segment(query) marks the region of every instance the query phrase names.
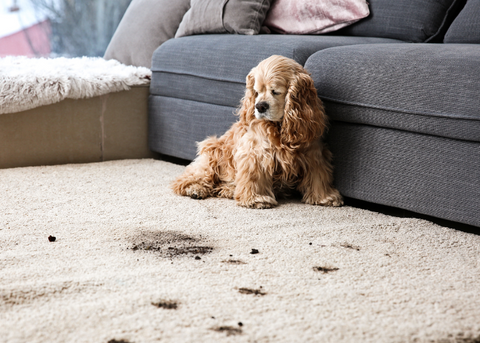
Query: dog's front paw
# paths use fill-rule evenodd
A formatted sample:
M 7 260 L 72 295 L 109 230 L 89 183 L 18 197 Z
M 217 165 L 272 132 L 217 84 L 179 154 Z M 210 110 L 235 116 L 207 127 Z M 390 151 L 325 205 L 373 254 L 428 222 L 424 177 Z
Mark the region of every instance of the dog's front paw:
M 227 199 L 232 199 L 234 198 L 235 186 L 232 184 L 223 184 L 219 186 L 215 191 L 218 197 L 229 198 Z
M 209 190 L 203 186 L 202 186 L 198 184 L 193 184 L 186 188 L 185 187 L 184 194 L 181 195 L 189 196 L 193 199 L 203 199 L 207 198 L 210 194 Z
M 329 206 L 338 207 L 343 205 L 344 204 L 343 199 L 338 190 L 332 188 L 327 194 L 327 195 L 322 197 L 318 195 L 314 194 L 305 195 L 303 199 L 303 202 L 313 205 Z
M 273 197 L 267 196 L 256 196 L 246 199 L 237 199 L 237 204 L 244 207 L 258 209 L 266 209 L 275 207 L 278 203 L 277 202 Z

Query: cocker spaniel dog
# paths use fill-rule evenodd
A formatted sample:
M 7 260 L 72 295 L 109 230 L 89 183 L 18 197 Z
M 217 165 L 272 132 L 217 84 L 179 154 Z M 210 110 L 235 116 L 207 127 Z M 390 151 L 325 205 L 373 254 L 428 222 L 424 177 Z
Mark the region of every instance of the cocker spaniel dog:
M 323 145 L 321 138 L 327 126 L 327 118 L 309 73 L 299 64 L 291 59 L 276 55 L 264 60 L 247 75 L 246 82 L 246 92 L 238 112 L 239 120 L 221 137 L 210 137 L 198 144 L 198 155 L 181 176 L 173 182 L 172 187 L 175 193 L 197 199 L 215 196 L 235 199 L 238 205 L 250 208 L 270 208 L 277 205 L 276 196 L 288 190 L 299 190 L 303 196 L 302 201 L 308 204 L 331 206 L 341 206 L 343 202 L 342 197 L 332 184 L 331 152 Z

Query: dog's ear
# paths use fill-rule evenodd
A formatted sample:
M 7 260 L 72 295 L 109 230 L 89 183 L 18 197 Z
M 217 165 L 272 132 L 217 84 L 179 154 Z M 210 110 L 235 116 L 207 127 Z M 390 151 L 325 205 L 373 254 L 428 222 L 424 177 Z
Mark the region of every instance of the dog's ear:
M 290 83 L 286 97 L 284 116 L 282 121 L 281 136 L 282 143 L 293 148 L 303 144 L 311 142 L 315 139 L 319 139 L 323 134 L 327 126 L 327 119 L 322 102 L 317 96 L 317 92 L 312 79 L 308 73 L 303 71 L 295 73 Z
M 255 77 L 254 79 L 255 69 L 254 67 L 247 76 L 246 79 L 246 91 L 244 96 L 241 102 L 241 107 L 238 113 L 240 117 L 240 121 L 245 123 L 249 123 L 251 121 L 255 118 L 255 103 L 256 93 L 254 89 Z

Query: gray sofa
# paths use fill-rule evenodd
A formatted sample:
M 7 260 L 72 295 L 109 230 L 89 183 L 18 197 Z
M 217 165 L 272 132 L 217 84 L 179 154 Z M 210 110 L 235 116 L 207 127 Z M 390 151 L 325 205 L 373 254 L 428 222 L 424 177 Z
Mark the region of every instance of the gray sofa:
M 255 35 L 203 34 L 168 40 L 154 52 L 152 60 L 152 78 L 149 102 L 149 145 L 153 151 L 166 155 L 189 160 L 196 156 L 196 143 L 211 135 L 222 135 L 236 120 L 235 111 L 244 93 L 246 74 L 261 60 L 273 54 L 279 54 L 296 60 L 311 73 L 330 120 L 330 129 L 326 138 L 334 156 L 336 188 L 346 197 L 400 208 L 435 217 L 480 227 L 480 0 L 457 1 L 409 0 L 396 1 L 370 0 L 370 17 L 337 32 L 325 35 L 297 35 L 263 34 Z

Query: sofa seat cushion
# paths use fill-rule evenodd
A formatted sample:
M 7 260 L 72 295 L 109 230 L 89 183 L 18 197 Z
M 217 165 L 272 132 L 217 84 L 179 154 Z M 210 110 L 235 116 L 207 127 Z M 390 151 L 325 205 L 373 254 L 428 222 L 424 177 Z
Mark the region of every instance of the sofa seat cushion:
M 305 66 L 312 74 L 320 98 L 325 101 L 327 113 L 331 119 L 344 122 L 364 124 L 457 139 L 480 142 L 480 80 L 477 73 L 480 62 L 480 46 L 463 44 L 372 44 L 359 46 L 339 47 L 324 50 L 311 55 Z
M 220 35 L 204 35 L 185 37 L 169 40 L 158 48 L 153 55 L 152 64 L 152 73 L 151 94 L 160 96 L 178 98 L 224 106 L 238 106 L 245 90 L 245 79 L 250 70 L 262 60 L 272 55 L 277 54 L 292 58 L 304 66 L 308 57 L 317 51 L 334 46 L 375 43 L 398 43 L 399 41 L 390 39 L 358 37 L 325 36 L 281 35 L 261 35 L 251 36 L 218 34 Z

